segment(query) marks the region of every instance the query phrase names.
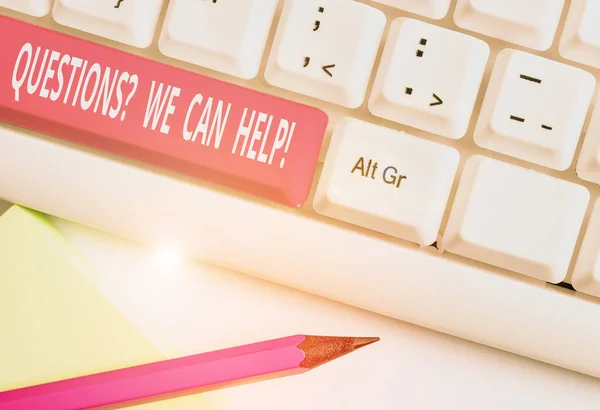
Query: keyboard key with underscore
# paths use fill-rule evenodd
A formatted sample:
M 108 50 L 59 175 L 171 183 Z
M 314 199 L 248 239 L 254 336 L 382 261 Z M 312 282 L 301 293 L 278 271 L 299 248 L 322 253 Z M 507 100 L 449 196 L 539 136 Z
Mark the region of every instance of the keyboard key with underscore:
M 429 245 L 436 241 L 440 225 L 459 162 L 459 153 L 455 149 L 407 134 L 362 121 L 346 117 L 335 128 L 314 200 L 314 208 L 318 213 L 423 245 Z
M 590 194 L 585 187 L 531 170 L 477 155 L 468 159 L 461 178 L 444 236 L 443 244 L 447 251 L 551 283 L 559 283 L 565 279 L 590 198 Z
M 182 0 L 172 0 L 169 4 L 159 41 L 159 48 L 164 55 L 246 79 L 254 78 L 258 73 L 265 46 L 276 8 L 278 0 L 212 1 Z
M 593 95 L 596 82 L 594 76 L 584 70 L 520 51 L 505 49 L 499 53 L 491 77 L 478 120 L 474 135 L 475 142 L 481 147 L 550 168 L 558 170 L 566 170 L 571 165 Z
M 572 285 L 576 290 L 593 296 L 600 297 L 600 197 L 595 203 L 592 212 L 573 272 Z
M 101 1 L 95 0 L 56 0 L 52 13 L 55 20 L 60 24 L 106 38 L 140 48 L 146 48 L 152 43 L 162 5 L 164 0 L 105 0 Z
M 266 81 L 272 85 L 350 108 L 356 108 L 362 104 L 371 75 L 386 21 L 386 17 L 380 10 L 355 1 L 339 0 L 287 0 L 284 5 L 265 73 Z
M 0 0 L 0 7 L 4 7 L 34 16 L 41 17 L 47 15 L 50 11 L 52 3 L 52 0 Z
M 139 57 L 134 55 L 6 17 L 0 16 L 0 33 L 3 39 L 3 58 L 0 62 L 0 77 L 9 80 L 0 82 L 0 120 L 9 123 L 172 172 L 208 181 L 294 207 L 302 206 L 309 193 L 328 121 L 327 115 L 320 110 Z
M 418 1 L 412 0 L 373 0 L 373 1 L 410 12 L 434 19 L 442 19 L 447 13 L 450 6 L 451 0 L 422 0 Z
M 454 15 L 455 22 L 459 27 L 516 44 L 538 50 L 547 50 L 552 44 L 560 19 L 564 4 L 564 0 L 458 0 Z
M 600 2 L 597 0 L 572 0 L 568 15 L 560 42 L 559 47 L 560 54 L 565 58 L 570 60 L 598 68 L 600 68 L 600 27 L 597 22 L 600 21 Z
M 374 115 L 450 138 L 457 139 L 465 136 L 484 73 L 489 54 L 489 47 L 485 42 L 467 35 L 412 19 L 400 18 L 393 21 L 369 101 L 369 109 Z

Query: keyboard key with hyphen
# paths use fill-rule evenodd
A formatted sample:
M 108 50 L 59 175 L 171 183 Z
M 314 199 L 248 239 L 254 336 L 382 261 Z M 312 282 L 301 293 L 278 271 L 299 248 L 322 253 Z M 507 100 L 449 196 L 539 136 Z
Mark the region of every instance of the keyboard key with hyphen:
M 551 46 L 561 15 L 565 0 L 458 0 L 454 16 L 455 22 L 459 27 L 537 50 L 546 50 Z
M 52 3 L 52 0 L 0 0 L 0 7 L 4 7 L 24 13 L 38 17 L 46 16 L 50 11 Z
M 148 47 L 153 39 L 162 5 L 164 0 L 119 0 L 109 1 L 87 0 L 56 0 L 52 13 L 55 20 L 60 24 L 83 31 L 140 48 Z
M 567 59 L 595 67 L 600 69 L 600 25 L 597 24 L 600 19 L 600 2 L 597 0 L 572 0 L 559 45 L 560 54 Z
M 412 13 L 419 14 L 434 19 L 441 19 L 446 15 L 449 9 L 451 0 L 421 0 L 417 1 L 413 0 L 374 0 L 372 1 L 408 11 Z
M 373 68 L 375 59 L 386 22 L 386 17 L 380 10 L 354 1 L 340 0 L 287 0 L 284 5 L 271 53 L 266 67 L 265 78 L 272 85 L 351 108 L 356 108 L 362 104 Z
M 467 35 L 412 19 L 400 18 L 393 21 L 369 102 L 369 110 L 377 116 L 454 139 L 462 138 L 466 133 L 489 55 L 489 47 L 485 42 Z
M 16 20 L 0 16 L 0 33 L 3 39 L 3 58 L 0 62 L 0 78 L 13 79 L 0 83 L 0 120 L 163 169 L 202 179 L 295 207 L 303 204 L 309 193 L 328 120 L 327 115 L 318 109 L 230 84 Z
M 455 149 L 387 128 L 347 117 L 338 123 L 332 137 L 314 201 L 315 210 L 321 214 L 420 244 L 429 245 L 436 241 L 440 225 L 459 162 L 459 153 Z
M 499 53 L 492 74 L 474 133 L 475 142 L 481 147 L 557 170 L 564 170 L 570 167 L 580 137 L 595 88 L 595 79 L 593 75 L 578 68 L 520 51 L 505 49 Z
M 474 156 L 467 160 L 456 195 L 444 236 L 443 244 L 447 251 L 548 282 L 559 283 L 565 278 L 588 204 L 590 195 L 585 187 L 534 171 L 481 156 Z
M 162 53 L 168 56 L 225 73 L 247 79 L 255 77 L 258 73 L 265 46 L 277 4 L 277 0 L 218 1 L 172 0 L 169 4 L 159 42 L 159 47 Z

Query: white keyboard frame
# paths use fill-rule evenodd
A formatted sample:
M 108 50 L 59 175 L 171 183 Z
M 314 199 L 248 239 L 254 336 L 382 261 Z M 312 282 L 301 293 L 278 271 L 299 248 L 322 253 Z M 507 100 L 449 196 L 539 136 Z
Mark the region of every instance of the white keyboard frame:
M 278 10 L 262 61 L 259 76 L 252 80 L 244 80 L 165 57 L 158 51 L 157 42 L 167 8 L 164 4 L 152 45 L 146 49 L 139 49 L 61 26 L 50 15 L 38 18 L 0 8 L 0 14 L 6 15 L 215 78 L 321 108 L 329 114 L 330 123 L 310 197 L 304 208 L 296 210 L 283 207 L 221 187 L 185 179 L 173 174 L 113 157 L 4 124 L 0 124 L 0 152 L 9 152 L 8 159 L 0 161 L 0 191 L 7 200 L 80 223 L 152 244 L 165 240 L 170 233 L 182 241 L 181 247 L 193 256 L 275 282 L 429 328 L 600 378 L 600 355 L 585 356 L 585 352 L 597 352 L 600 341 L 600 321 L 600 300 L 583 294 L 437 250 L 433 247 L 421 248 L 414 244 L 318 215 L 312 208 L 312 200 L 332 130 L 339 118 L 348 116 L 382 125 L 456 148 L 461 152 L 461 163 L 441 228 L 443 232 L 465 160 L 476 152 L 586 186 L 591 194 L 586 220 L 600 191 L 600 186 L 580 179 L 575 173 L 576 159 L 567 171 L 555 171 L 507 156 L 483 150 L 473 143 L 473 131 L 497 52 L 504 48 L 518 49 L 584 69 L 600 80 L 600 70 L 566 60 L 557 51 L 570 0 L 566 4 L 553 45 L 548 51 L 540 52 L 463 30 L 452 22 L 455 2 L 443 20 L 432 20 L 366 0 L 359 1 L 385 11 L 387 18 L 385 39 L 392 19 L 401 16 L 408 16 L 482 39 L 490 45 L 491 54 L 467 134 L 461 140 L 453 140 L 377 118 L 368 111 L 367 104 L 375 74 L 371 78 L 363 106 L 352 110 L 270 86 L 262 77 L 280 14 Z M 567 278 L 569 281 L 587 223 L 580 235 Z M 355 278 L 367 274 L 373 286 L 367 288 Z M 578 158 L 589 120 L 589 115 L 574 158 Z M 102 193 L 111 191 L 112 203 L 101 203 Z M 382 41 L 376 62 L 376 69 L 386 41 Z M 81 165 L 76 168 L 60 167 L 64 163 Z M 311 283 L 303 279 L 311 275 Z

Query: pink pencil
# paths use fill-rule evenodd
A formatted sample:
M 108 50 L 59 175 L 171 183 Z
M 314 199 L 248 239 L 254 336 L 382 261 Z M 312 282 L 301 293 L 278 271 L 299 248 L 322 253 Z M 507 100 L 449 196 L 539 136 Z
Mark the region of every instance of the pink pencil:
M 376 342 L 379 338 L 330 337 L 297 335 L 284 338 L 148 364 L 39 385 L 0 393 L 0 410 L 68 410 L 96 408 L 120 404 L 130 404 L 142 400 L 166 398 L 175 395 L 197 393 L 240 384 L 302 373 L 347 354 L 361 347 Z

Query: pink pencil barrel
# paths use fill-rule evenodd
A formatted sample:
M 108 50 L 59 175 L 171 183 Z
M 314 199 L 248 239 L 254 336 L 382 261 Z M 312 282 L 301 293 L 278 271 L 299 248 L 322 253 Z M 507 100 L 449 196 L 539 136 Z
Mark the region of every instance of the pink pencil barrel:
M 0 393 L 0 410 L 66 410 L 87 409 L 139 400 L 191 390 L 210 390 L 212 386 L 241 381 L 251 378 L 291 371 L 303 372 L 307 370 L 299 366 L 304 359 L 304 353 L 297 347 L 306 337 L 299 335 L 227 349 L 127 368 L 35 386 Z

